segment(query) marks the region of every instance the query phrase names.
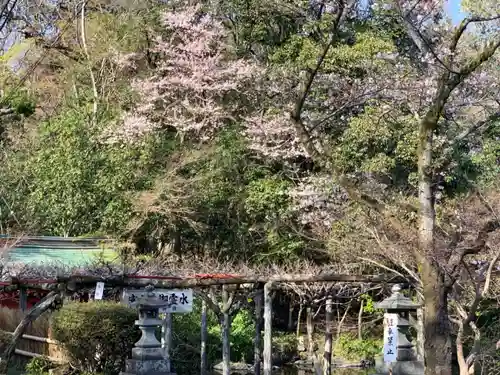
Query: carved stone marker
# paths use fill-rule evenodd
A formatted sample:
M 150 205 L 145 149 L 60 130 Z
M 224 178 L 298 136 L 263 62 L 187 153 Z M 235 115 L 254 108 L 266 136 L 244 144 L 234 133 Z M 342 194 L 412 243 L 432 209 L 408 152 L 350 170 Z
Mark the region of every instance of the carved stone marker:
M 159 309 L 168 307 L 169 301 L 162 298 L 158 298 L 158 292 L 155 291 L 153 286 L 147 286 L 143 292 L 128 295 L 133 298 L 134 305 L 137 306 L 139 313 L 139 318 L 135 323 L 140 329 L 142 334 L 140 340 L 136 342 L 132 352 L 132 358 L 126 360 L 125 371 L 120 373 L 120 375 L 175 375 L 171 370 L 170 360 L 165 357 L 161 344 L 157 339 L 155 335 L 155 330 L 163 323 L 159 318 Z M 127 296 L 127 291 L 125 291 L 123 296 Z
M 379 303 L 375 304 L 375 307 L 386 310 L 384 321 L 384 329 L 388 332 L 384 332 L 384 352 L 382 361 L 376 361 L 376 366 L 377 374 L 382 375 L 386 374 L 401 375 L 424 375 L 424 366 L 423 362 L 417 360 L 411 336 L 409 331 L 410 327 L 409 319 L 410 313 L 417 310 L 420 306 L 412 301 L 401 293 L 401 288 L 398 284 L 392 287 L 392 295 Z

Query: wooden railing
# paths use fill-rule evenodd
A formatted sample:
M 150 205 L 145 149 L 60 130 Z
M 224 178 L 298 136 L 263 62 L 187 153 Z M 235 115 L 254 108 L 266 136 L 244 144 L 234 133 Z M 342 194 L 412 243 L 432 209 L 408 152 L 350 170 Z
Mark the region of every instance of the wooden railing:
M 52 357 L 42 354 L 19 349 L 15 349 L 15 354 L 26 357 L 35 358 L 46 358 L 53 362 L 60 363 L 64 363 L 63 359 Z M 22 335 L 22 339 L 30 341 L 40 342 L 58 346 L 62 345 L 57 341 L 49 338 L 30 335 L 26 334 Z M 14 332 L 7 332 L 12 335 Z

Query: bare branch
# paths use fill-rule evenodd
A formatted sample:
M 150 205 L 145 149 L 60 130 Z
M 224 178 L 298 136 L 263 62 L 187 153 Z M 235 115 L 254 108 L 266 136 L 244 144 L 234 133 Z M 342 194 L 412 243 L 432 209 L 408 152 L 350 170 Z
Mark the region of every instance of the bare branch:
M 297 133 L 308 153 L 313 157 L 319 160 L 325 159 L 315 146 L 310 134 L 302 120 L 302 111 L 307 98 L 310 92 L 313 83 L 330 49 L 338 40 L 338 30 L 344 19 L 348 10 L 354 1 L 351 0 L 346 4 L 345 0 L 341 0 L 339 3 L 339 8 L 335 18 L 332 24 L 331 30 L 329 34 L 329 38 L 321 54 L 317 59 L 315 67 L 306 73 L 302 81 L 299 86 L 299 92 L 293 109 L 290 115 L 292 122 Z
M 476 57 L 472 59 L 460 69 L 459 74 L 454 75 L 452 79 L 449 83 L 451 87 L 455 87 L 463 81 L 467 77 L 472 73 L 483 63 L 493 56 L 493 55 L 500 46 L 500 37 L 498 37 L 497 40 L 490 42 Z
M 471 23 L 486 22 L 495 20 L 500 18 L 500 14 L 492 17 L 473 17 L 465 18 L 456 29 L 451 42 L 450 47 L 451 52 L 455 52 L 458 44 L 463 34 L 467 28 Z
M 91 64 L 90 55 L 88 51 L 86 40 L 85 13 L 86 1 L 83 1 L 81 6 L 80 31 L 80 36 L 81 42 L 86 58 L 93 91 L 93 113 L 92 122 L 95 123 L 97 119 L 98 99 L 98 94 L 95 77 L 92 68 Z
M 498 250 L 497 253 L 493 259 L 490 263 L 486 274 L 485 281 L 482 293 L 481 292 L 481 297 L 483 298 L 488 294 L 490 287 L 493 270 L 497 262 L 499 261 L 500 257 L 500 250 Z
M 221 310 L 223 314 L 228 313 L 232 306 L 235 298 L 236 292 L 237 291 L 232 291 L 229 293 L 227 289 L 227 286 L 223 285 L 222 290 L 223 288 L 223 305 Z
M 500 221 L 497 217 L 489 220 L 483 225 L 476 238 L 473 244 L 469 246 L 465 246 L 457 249 L 453 252 L 449 259 L 446 267 L 448 276 L 447 287 L 451 287 L 456 281 L 460 267 L 465 257 L 469 255 L 477 254 L 486 247 L 486 241 L 489 234 L 500 228 Z
M 453 139 L 446 143 L 446 145 L 442 151 L 440 152 L 440 156 L 436 162 L 436 164 L 440 166 L 440 170 L 444 169 L 454 160 L 450 157 L 453 150 L 459 143 L 467 139 L 471 135 L 479 131 L 483 134 L 485 132 L 499 120 L 500 120 L 500 111 L 496 111 L 490 115 L 485 119 L 477 122 L 471 126 L 465 129 Z
M 205 301 L 207 305 L 216 315 L 219 319 L 221 318 L 222 314 L 222 312 L 220 308 L 217 303 L 214 302 L 210 296 L 205 293 L 206 292 L 196 290 L 198 291 L 194 291 L 195 295 L 199 297 L 204 301 Z

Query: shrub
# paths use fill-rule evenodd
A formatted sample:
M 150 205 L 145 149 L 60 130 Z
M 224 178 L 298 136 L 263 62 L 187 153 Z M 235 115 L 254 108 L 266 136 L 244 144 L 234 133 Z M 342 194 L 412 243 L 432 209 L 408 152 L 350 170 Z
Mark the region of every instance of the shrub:
M 273 351 L 273 357 L 280 363 L 287 363 L 293 360 L 298 354 L 297 348 L 298 344 L 297 337 L 295 333 L 277 333 L 272 337 Z
M 48 358 L 44 357 L 40 357 L 38 358 L 34 358 L 30 360 L 26 366 L 25 371 L 26 369 L 26 375 L 48 375 L 50 369 L 54 368 L 54 365 Z
M 500 309 L 496 307 L 489 309 L 481 314 L 480 318 L 477 323 L 480 323 L 481 337 L 480 348 L 477 361 L 482 374 L 500 374 L 500 351 L 496 347 L 498 341 L 500 337 Z
M 7 346 L 11 341 L 12 337 L 12 335 L 7 332 L 0 330 L 0 352 L 4 353 L 3 352 Z
M 379 339 L 368 338 L 361 340 L 357 339 L 353 334 L 342 334 L 336 343 L 335 348 L 335 354 L 347 360 L 373 359 L 382 352 L 383 341 Z
M 111 302 L 95 301 L 86 303 L 69 303 L 53 315 L 52 324 L 54 338 L 62 343 L 73 363 L 79 370 L 94 373 L 101 372 L 105 374 L 118 374 L 124 366 L 124 361 L 128 356 L 134 344 L 140 337 L 139 331 L 134 325 L 137 315 L 136 311 L 123 305 Z

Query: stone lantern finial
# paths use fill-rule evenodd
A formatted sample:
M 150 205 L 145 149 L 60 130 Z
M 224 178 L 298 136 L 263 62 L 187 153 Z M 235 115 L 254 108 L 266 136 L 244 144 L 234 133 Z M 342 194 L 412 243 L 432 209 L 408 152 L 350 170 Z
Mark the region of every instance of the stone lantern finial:
M 394 293 L 399 293 L 402 289 L 401 285 L 399 284 L 394 284 L 391 289 L 391 292 Z

